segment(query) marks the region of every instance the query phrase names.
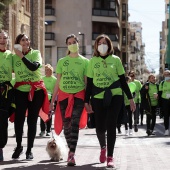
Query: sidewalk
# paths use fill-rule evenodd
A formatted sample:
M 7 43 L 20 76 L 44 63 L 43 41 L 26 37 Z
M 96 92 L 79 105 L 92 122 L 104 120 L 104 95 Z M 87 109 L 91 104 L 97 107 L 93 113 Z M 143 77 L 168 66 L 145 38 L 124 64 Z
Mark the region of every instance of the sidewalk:
M 34 158 L 32 161 L 27 161 L 25 158 L 26 143 L 27 143 L 26 133 L 27 129 L 25 123 L 24 130 L 23 143 L 24 149 L 24 153 L 21 155 L 19 160 L 12 160 L 11 158 L 13 150 L 16 146 L 15 138 L 11 136 L 13 136 L 14 132 L 13 128 L 13 124 L 9 124 L 9 136 L 8 143 L 4 151 L 4 162 L 0 162 L 0 170 L 16 170 L 20 169 L 33 170 L 57 170 L 61 169 L 88 170 L 104 170 L 107 163 L 101 164 L 99 162 L 99 157 L 100 149 L 98 141 L 95 133 L 95 129 L 84 129 L 80 130 L 79 140 L 75 158 L 77 166 L 73 167 L 67 167 L 66 158 L 67 160 L 67 154 L 64 158 L 64 160 L 59 163 L 51 162 L 45 150 L 48 137 L 40 138 L 38 135 L 40 130 L 38 121 L 37 131 L 37 135 L 34 146 L 33 150 Z M 162 119 L 157 118 L 157 123 L 155 128 L 156 136 L 147 137 L 146 132 L 146 125 L 139 126 L 139 130 L 136 134 L 135 131 L 132 136 L 124 136 L 124 126 L 121 129 L 123 133 L 121 135 L 117 135 L 117 139 L 116 144 L 114 155 L 116 168 L 122 170 L 170 170 L 170 163 L 169 159 L 170 151 L 170 137 L 164 137 L 164 128 Z M 60 135 L 65 143 L 65 140 L 63 134 Z

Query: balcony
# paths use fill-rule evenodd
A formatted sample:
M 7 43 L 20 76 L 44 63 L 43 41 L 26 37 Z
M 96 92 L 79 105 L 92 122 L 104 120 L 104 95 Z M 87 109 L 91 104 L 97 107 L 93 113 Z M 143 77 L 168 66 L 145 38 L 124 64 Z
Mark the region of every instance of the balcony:
M 118 18 L 118 11 L 116 10 L 105 9 L 101 9 L 93 8 L 92 11 L 92 21 L 97 22 L 105 22 L 116 23 L 117 26 L 120 27 L 120 22 Z
M 118 35 L 116 34 L 108 34 L 106 33 L 110 38 L 112 41 L 118 41 Z M 102 35 L 99 33 L 92 33 L 92 40 L 94 40 L 98 37 L 97 36 Z
M 47 21 L 51 22 L 55 22 L 56 21 L 55 10 L 54 8 L 49 7 L 45 9 L 45 21 L 46 21 L 49 22 Z
M 52 32 L 45 32 L 45 46 L 55 46 L 56 44 L 55 38 L 55 34 Z
M 92 11 L 92 15 L 95 16 L 99 16 L 112 17 L 118 17 L 118 12 L 116 10 L 104 9 L 93 8 Z

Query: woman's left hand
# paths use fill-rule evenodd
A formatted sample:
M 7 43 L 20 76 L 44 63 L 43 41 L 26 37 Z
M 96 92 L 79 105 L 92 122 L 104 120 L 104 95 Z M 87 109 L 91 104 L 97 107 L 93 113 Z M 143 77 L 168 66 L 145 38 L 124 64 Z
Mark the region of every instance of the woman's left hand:
M 132 112 L 134 112 L 136 109 L 136 105 L 133 99 L 130 99 L 130 107 Z

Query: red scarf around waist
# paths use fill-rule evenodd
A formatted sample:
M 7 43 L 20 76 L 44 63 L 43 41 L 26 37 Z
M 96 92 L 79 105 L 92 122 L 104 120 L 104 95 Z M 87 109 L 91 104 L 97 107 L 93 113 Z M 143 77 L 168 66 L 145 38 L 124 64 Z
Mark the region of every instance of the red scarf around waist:
M 56 110 L 55 114 L 54 127 L 56 134 L 60 135 L 59 134 L 61 133 L 63 125 L 62 117 L 59 103 L 60 101 L 64 101 L 63 100 L 68 98 L 68 105 L 66 109 L 65 118 L 68 118 L 72 116 L 72 112 L 74 104 L 74 97 L 79 98 L 83 100 L 84 100 L 85 92 L 85 90 L 83 90 L 75 94 L 72 94 L 64 92 L 59 89 L 57 104 Z M 86 126 L 87 122 L 87 113 L 85 109 L 86 108 L 84 108 L 81 116 L 79 126 L 80 128 L 84 128 Z
M 44 99 L 43 103 L 42 108 L 39 113 L 39 116 L 45 121 L 43 122 L 47 122 L 49 119 L 48 115 L 49 113 L 49 104 L 51 103 L 49 103 L 47 90 L 46 90 L 44 82 L 41 80 L 42 81 L 32 82 L 23 82 L 25 81 L 21 82 L 16 82 L 14 86 L 14 88 L 17 88 L 22 85 L 26 85 L 27 84 L 31 86 L 31 88 L 29 92 L 28 99 L 30 101 L 34 100 L 33 99 L 35 90 L 38 88 L 42 89 L 44 92 Z

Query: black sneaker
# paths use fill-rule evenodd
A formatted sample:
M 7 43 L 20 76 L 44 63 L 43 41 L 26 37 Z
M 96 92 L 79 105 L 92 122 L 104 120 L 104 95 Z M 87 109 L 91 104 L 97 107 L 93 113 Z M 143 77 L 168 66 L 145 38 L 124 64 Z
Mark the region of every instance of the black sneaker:
M 23 152 L 23 146 L 22 146 L 19 148 L 16 147 L 14 150 L 14 152 L 12 156 L 13 159 L 18 159 L 19 157 Z
M 48 132 L 47 131 L 46 136 L 50 137 L 50 132 Z
M 136 125 L 134 125 L 134 131 L 137 132 L 138 132 L 138 126 Z
M 3 149 L 1 147 L 0 149 L 0 162 L 4 160 L 3 153 Z
M 151 130 L 149 129 L 147 129 L 146 133 L 147 133 L 149 137 L 151 134 Z
M 33 158 L 33 153 L 32 152 L 28 152 L 27 154 L 26 152 L 26 159 L 33 159 L 34 157 Z
M 152 129 L 151 131 L 151 135 L 155 136 L 156 135 L 155 132 L 154 133 Z

